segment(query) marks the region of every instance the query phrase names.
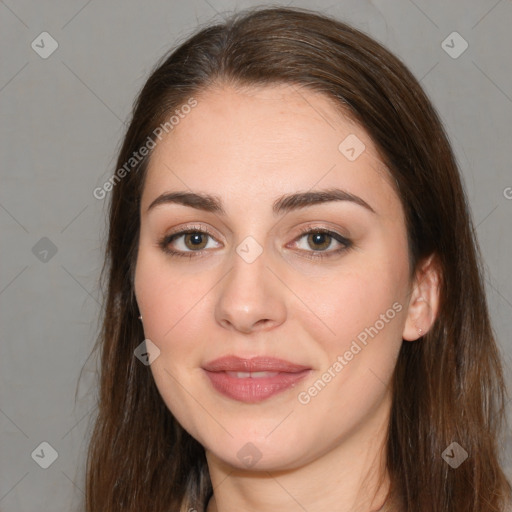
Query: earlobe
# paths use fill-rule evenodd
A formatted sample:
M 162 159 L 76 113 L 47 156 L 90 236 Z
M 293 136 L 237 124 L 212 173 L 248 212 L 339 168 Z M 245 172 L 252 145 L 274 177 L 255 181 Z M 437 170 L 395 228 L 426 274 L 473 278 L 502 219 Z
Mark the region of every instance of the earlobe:
M 423 336 L 429 331 L 437 316 L 439 300 L 440 267 L 436 255 L 430 255 L 419 267 L 416 274 L 409 302 L 406 320 L 402 336 L 403 340 L 412 341 L 417 340 Z

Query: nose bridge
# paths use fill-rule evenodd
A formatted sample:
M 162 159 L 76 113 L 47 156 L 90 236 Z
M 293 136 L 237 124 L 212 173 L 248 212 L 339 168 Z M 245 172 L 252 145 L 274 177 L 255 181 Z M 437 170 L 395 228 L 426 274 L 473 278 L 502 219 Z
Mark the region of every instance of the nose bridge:
M 247 237 L 237 246 L 232 258 L 232 265 L 222 284 L 216 306 L 216 320 L 220 325 L 245 332 L 275 326 L 283 322 L 286 314 L 285 305 L 285 298 L 280 290 L 273 273 L 266 267 L 269 263 L 269 255 L 253 237 Z

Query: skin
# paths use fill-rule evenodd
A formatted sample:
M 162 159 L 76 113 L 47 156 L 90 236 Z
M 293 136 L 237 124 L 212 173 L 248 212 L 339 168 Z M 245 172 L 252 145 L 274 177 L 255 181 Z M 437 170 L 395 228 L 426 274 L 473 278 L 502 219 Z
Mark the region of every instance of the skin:
M 318 93 L 285 85 L 241 89 L 221 84 L 196 97 L 199 104 L 157 145 L 151 156 L 141 202 L 141 230 L 135 280 L 136 295 L 146 335 L 161 351 L 150 367 L 161 396 L 181 425 L 204 446 L 215 492 L 207 511 L 336 510 L 340 512 L 380 510 L 390 481 L 385 468 L 385 444 L 392 394 L 390 383 L 402 340 L 414 341 L 432 325 L 437 309 L 438 280 L 433 259 L 425 261 L 411 280 L 404 215 L 400 200 L 369 136 L 364 129 L 340 114 L 329 99 Z M 230 353 L 243 357 L 268 355 L 311 367 L 310 375 L 296 386 L 261 402 L 246 404 L 223 396 L 214 390 L 201 367 L 207 362 Z M 283 195 L 335 187 L 357 195 L 371 206 L 374 212 L 350 201 L 331 201 L 274 216 L 272 203 Z M 299 393 L 306 391 L 347 351 L 360 333 L 377 322 L 396 303 L 402 308 L 306 405 L 298 400 Z M 192 259 L 166 254 L 157 242 L 168 233 L 192 227 L 212 232 Z M 225 216 L 178 204 L 162 204 L 147 211 L 149 206 L 161 193 L 174 191 L 201 192 L 221 198 Z M 345 252 L 333 253 L 343 245 L 327 236 L 325 244 L 331 257 L 311 259 L 306 256 L 321 252 L 299 229 L 318 227 L 335 231 L 353 242 Z M 349 134 L 355 134 L 366 146 L 356 161 L 350 161 L 337 148 Z M 249 264 L 235 250 L 248 235 L 255 239 L 263 252 Z M 237 454 L 249 442 L 261 458 L 250 468 Z M 195 247 L 182 236 L 171 243 L 172 249 L 193 252 Z

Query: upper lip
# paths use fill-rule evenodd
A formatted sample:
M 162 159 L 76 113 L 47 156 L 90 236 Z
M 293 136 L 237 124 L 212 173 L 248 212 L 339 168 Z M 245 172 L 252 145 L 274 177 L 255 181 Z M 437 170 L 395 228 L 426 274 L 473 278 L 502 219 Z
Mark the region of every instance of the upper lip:
M 310 369 L 310 367 L 293 363 L 285 360 L 271 357 L 262 356 L 250 358 L 243 358 L 235 356 L 225 356 L 206 363 L 202 368 L 208 371 L 215 372 L 231 371 L 236 372 L 263 372 L 261 371 L 296 373 Z

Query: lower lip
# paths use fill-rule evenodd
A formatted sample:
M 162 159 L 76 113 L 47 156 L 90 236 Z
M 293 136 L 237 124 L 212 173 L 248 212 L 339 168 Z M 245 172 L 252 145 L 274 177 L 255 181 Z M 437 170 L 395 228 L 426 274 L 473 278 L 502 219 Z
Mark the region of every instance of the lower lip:
M 235 400 L 247 403 L 255 403 L 260 402 L 286 390 L 293 387 L 310 373 L 310 370 L 304 370 L 296 373 L 282 372 L 274 376 L 255 378 L 250 377 L 244 378 L 238 378 L 230 375 L 225 372 L 217 372 L 205 371 L 214 388 L 223 395 Z

